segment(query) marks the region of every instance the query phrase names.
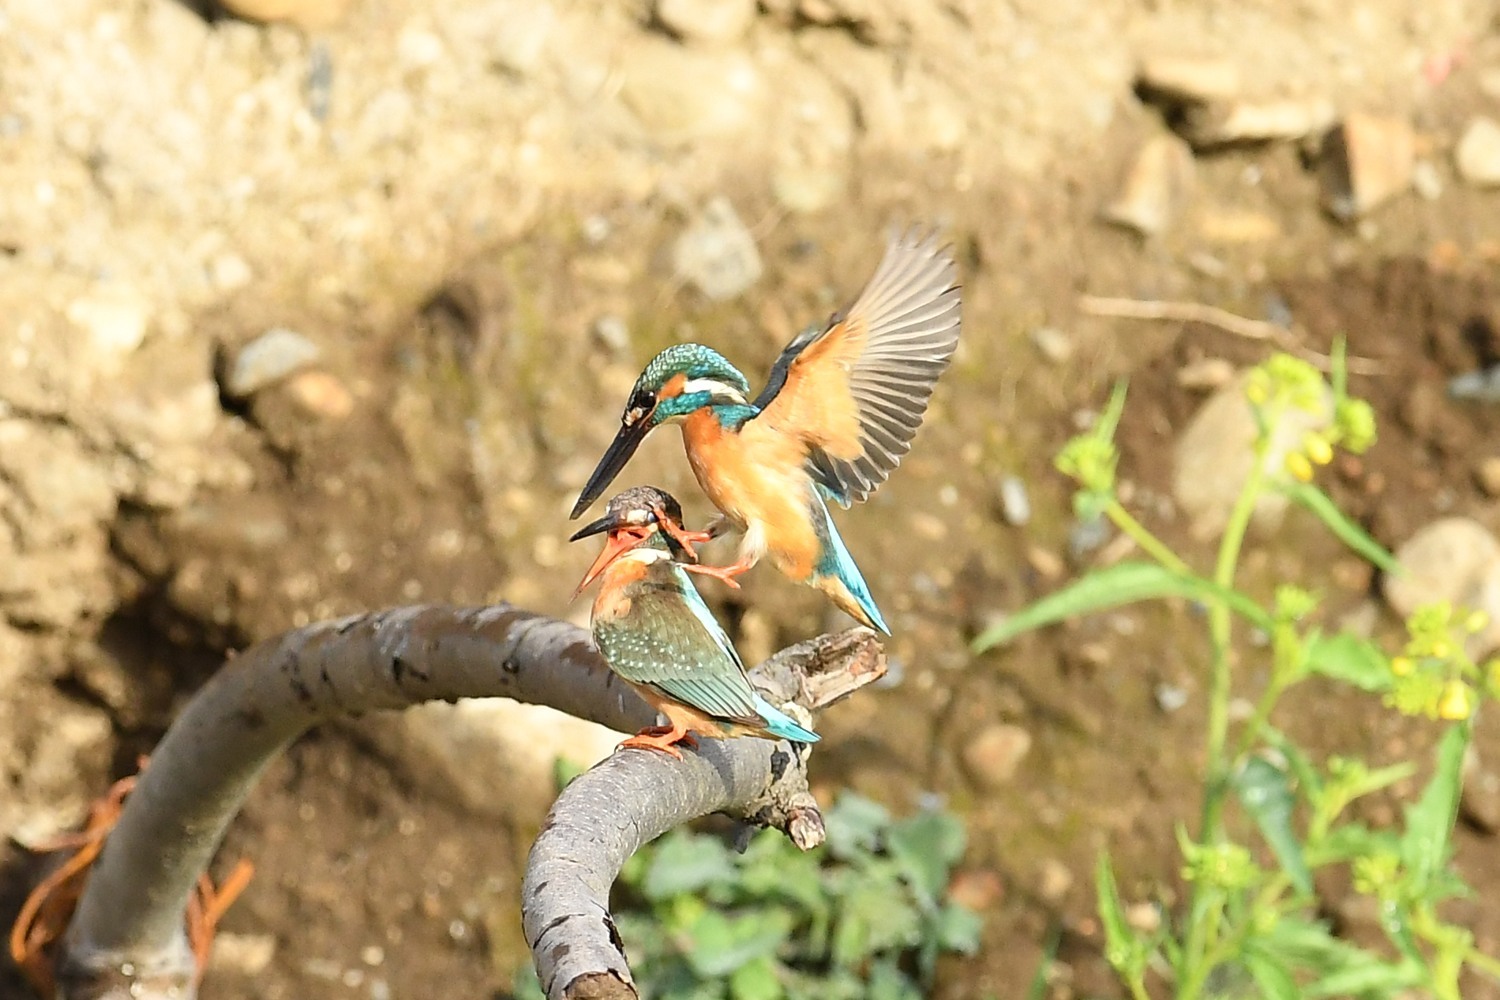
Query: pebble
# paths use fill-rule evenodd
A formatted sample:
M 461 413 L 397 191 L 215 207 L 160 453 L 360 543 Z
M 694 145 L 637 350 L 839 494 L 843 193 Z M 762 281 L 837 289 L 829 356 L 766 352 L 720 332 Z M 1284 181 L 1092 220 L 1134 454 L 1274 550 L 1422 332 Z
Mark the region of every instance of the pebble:
M 1450 379 L 1447 386 L 1448 396 L 1455 400 L 1490 403 L 1500 402 L 1500 364 L 1489 368 L 1461 374 Z
M 66 311 L 67 318 L 88 336 L 90 345 L 96 356 L 111 366 L 140 347 L 146 336 L 150 315 L 150 304 L 138 290 L 126 285 L 105 285 L 96 288 L 69 304 Z
M 1219 536 L 1253 464 L 1253 445 L 1257 432 L 1254 416 L 1244 394 L 1245 379 L 1242 375 L 1223 385 L 1200 406 L 1174 445 L 1173 496 L 1180 510 L 1188 517 L 1194 538 L 1206 540 Z M 1305 432 L 1326 425 L 1331 415 L 1331 402 L 1322 416 L 1295 412 L 1280 422 L 1266 460 L 1268 468 L 1280 470 L 1290 449 L 1299 446 Z M 1282 515 L 1289 501 L 1277 491 L 1266 491 L 1257 503 L 1255 514 L 1258 521 L 1273 523 Z
M 999 494 L 1002 516 L 1007 523 L 1016 526 L 1023 526 L 1030 522 L 1032 511 L 1026 483 L 1017 476 L 1008 474 L 1002 477 L 999 483 Z
M 347 418 L 353 412 L 355 401 L 353 395 L 343 382 L 329 372 L 309 370 L 294 374 L 286 382 L 284 388 L 287 395 L 300 409 L 309 415 L 320 419 L 335 421 Z
M 1125 919 L 1128 926 L 1140 933 L 1146 935 L 1154 934 L 1160 928 L 1162 921 L 1162 915 L 1160 905 L 1152 902 L 1138 902 L 1125 907 Z
M 231 399 L 246 399 L 263 389 L 315 363 L 321 356 L 321 348 L 302 334 L 285 328 L 273 328 L 240 348 L 229 365 L 222 388 Z
M 1411 182 L 1414 192 L 1422 199 L 1428 201 L 1434 201 L 1441 197 L 1443 190 L 1443 182 L 1437 167 L 1431 160 L 1419 159 L 1413 166 Z
M 1173 713 L 1184 707 L 1189 699 L 1188 692 L 1182 686 L 1165 683 L 1159 683 L 1153 690 L 1153 696 L 1159 709 L 1163 712 L 1169 714 Z
M 1038 545 L 1027 548 L 1026 557 L 1029 566 L 1043 579 L 1049 581 L 1054 581 L 1061 578 L 1066 568 L 1062 559 L 1050 550 Z
M 708 137 L 728 137 L 746 131 L 763 118 L 768 95 L 760 70 L 748 54 L 740 51 L 710 52 L 687 48 L 663 39 L 645 38 L 628 47 L 620 71 L 620 96 L 652 140 L 669 145 L 683 145 Z
M 1104 546 L 1112 536 L 1112 529 L 1108 521 L 1102 517 L 1096 517 L 1089 520 L 1076 522 L 1070 529 L 1068 539 L 1068 550 L 1070 558 L 1076 563 L 1082 562 L 1092 553 Z
M 264 972 L 274 959 L 276 952 L 276 937 L 271 934 L 247 934 L 220 931 L 215 935 L 210 958 L 210 968 L 219 972 L 230 972 L 246 976 L 255 976 Z
M 1055 905 L 1062 902 L 1072 888 L 1075 880 L 1073 874 L 1066 864 L 1055 858 L 1046 858 L 1041 863 L 1038 879 L 1037 890 L 1043 901 Z
M 221 293 L 227 293 L 239 290 L 249 285 L 253 279 L 253 273 L 250 264 L 241 256 L 232 252 L 225 252 L 215 256 L 209 263 L 208 268 L 209 279 L 214 288 Z
M 616 314 L 607 314 L 597 318 L 592 327 L 592 334 L 597 343 L 612 353 L 621 355 L 627 353 L 630 347 L 630 338 L 629 329 L 624 319 Z
M 1415 164 L 1416 138 L 1411 124 L 1404 118 L 1351 113 L 1325 136 L 1320 155 L 1319 177 L 1324 208 L 1335 217 L 1347 221 L 1362 217 L 1381 204 L 1412 187 Z
M 1031 330 L 1030 339 L 1039 352 L 1049 361 L 1055 364 L 1063 364 L 1072 358 L 1075 348 L 1073 341 L 1064 331 L 1054 327 L 1045 326 Z
M 1240 143 L 1259 143 L 1298 140 L 1324 132 L 1336 121 L 1337 112 L 1332 102 L 1321 99 L 1307 100 L 1280 100 L 1207 105 L 1192 108 L 1184 118 L 1179 131 L 1196 150 Z
M 1489 625 L 1465 643 L 1470 656 L 1479 657 L 1500 646 L 1500 543 L 1484 526 L 1469 518 L 1449 517 L 1425 525 L 1394 552 L 1403 572 L 1384 577 L 1383 592 L 1390 606 L 1404 619 L 1420 606 L 1447 600 L 1456 606 L 1488 613 Z
M 1489 497 L 1500 497 L 1500 456 L 1492 456 L 1482 460 L 1476 468 L 1474 474 L 1477 485 Z
M 1202 56 L 1164 55 L 1153 55 L 1142 60 L 1137 75 L 1137 84 L 1147 94 L 1170 103 L 1204 104 L 1231 100 L 1241 93 L 1243 82 L 1238 66 L 1226 59 Z
M 1455 150 L 1455 161 L 1458 172 L 1465 181 L 1477 186 L 1500 186 L 1500 124 L 1487 117 L 1477 117 L 1467 126 Z
M 1103 209 L 1102 216 L 1106 221 L 1148 237 L 1163 233 L 1178 216 L 1189 198 L 1194 182 L 1195 165 L 1188 145 L 1175 136 L 1161 135 L 1150 139 L 1142 146 L 1127 173 L 1116 198 Z
M 1191 390 L 1210 390 L 1219 388 L 1233 379 L 1235 374 L 1235 369 L 1232 363 L 1222 358 L 1206 358 L 1186 364 L 1177 372 L 1176 379 L 1179 386 Z
M 655 9 L 656 19 L 675 36 L 687 42 L 722 44 L 735 42 L 744 35 L 756 16 L 756 0 L 656 0 Z
M 995 791 L 1011 783 L 1019 766 L 1029 752 L 1033 742 L 1031 734 L 1020 726 L 996 722 L 983 728 L 966 743 L 962 750 L 962 761 L 969 778 L 982 789 Z
M 753 237 L 727 198 L 719 196 L 711 200 L 678 238 L 673 249 L 674 266 L 678 274 L 692 284 L 710 300 L 723 301 L 737 297 L 756 283 L 763 273 L 763 264 Z

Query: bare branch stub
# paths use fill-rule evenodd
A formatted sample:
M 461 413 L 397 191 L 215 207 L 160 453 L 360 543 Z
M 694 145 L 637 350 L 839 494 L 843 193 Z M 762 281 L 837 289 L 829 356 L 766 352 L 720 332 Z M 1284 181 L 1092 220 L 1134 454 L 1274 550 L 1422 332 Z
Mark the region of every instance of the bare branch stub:
M 697 753 L 687 753 L 681 762 L 647 750 L 623 749 L 572 782 L 554 804 L 532 849 L 522 889 L 523 926 L 544 989 L 551 1000 L 632 1000 L 638 996 L 608 904 L 609 890 L 625 861 L 644 844 L 676 826 L 710 812 L 723 811 L 760 825 L 781 829 L 803 850 L 823 842 L 823 818 L 806 784 L 808 747 L 746 738 L 731 741 L 703 740 Z M 751 673 L 770 699 L 806 710 L 827 705 L 884 675 L 886 661 L 873 631 L 857 629 L 790 646 Z

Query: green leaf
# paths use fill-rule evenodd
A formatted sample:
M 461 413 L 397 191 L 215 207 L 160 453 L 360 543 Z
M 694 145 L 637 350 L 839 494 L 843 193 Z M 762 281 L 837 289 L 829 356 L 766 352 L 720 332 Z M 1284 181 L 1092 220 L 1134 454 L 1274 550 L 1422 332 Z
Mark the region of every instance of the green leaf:
M 885 957 L 872 964 L 866 986 L 865 1000 L 922 1000 L 923 994 L 905 973 L 901 971 L 894 957 Z
M 1261 732 L 1268 745 L 1280 753 L 1287 760 L 1290 771 L 1305 796 L 1315 801 L 1317 796 L 1322 792 L 1323 780 L 1304 752 L 1282 732 L 1269 724 L 1263 724 Z
M 861 878 L 847 893 L 842 901 L 831 945 L 832 959 L 836 965 L 851 966 L 886 949 L 910 947 L 919 943 L 921 936 L 921 918 L 906 889 L 896 878 Z
M 764 955 L 743 965 L 731 974 L 729 984 L 731 997 L 735 1000 L 781 1000 L 785 995 L 778 976 L 775 961 L 770 955 Z
M 827 848 L 838 859 L 849 860 L 862 854 L 870 854 L 878 850 L 881 838 L 891 821 L 890 813 L 879 803 L 850 792 L 844 792 L 824 814 Z
M 1396 835 L 1389 831 L 1374 831 L 1360 822 L 1350 822 L 1342 823 L 1330 830 L 1317 846 L 1307 848 L 1308 863 L 1314 867 L 1371 855 L 1382 850 L 1396 850 L 1398 846 Z
M 1463 723 L 1450 726 L 1439 744 L 1436 770 L 1418 802 L 1407 808 L 1405 833 L 1402 838 L 1401 853 L 1403 864 L 1411 874 L 1419 894 L 1423 894 L 1434 884 L 1435 878 L 1447 863 L 1451 835 L 1457 812 L 1463 759 L 1469 740 L 1469 724 Z
M 1245 965 L 1259 990 L 1259 996 L 1265 1000 L 1301 1000 L 1302 994 L 1290 970 L 1276 957 L 1255 948 L 1246 947 L 1242 957 Z
M 1136 974 L 1145 957 L 1145 944 L 1128 922 L 1108 855 L 1101 851 L 1096 867 L 1096 883 L 1097 905 L 1105 933 L 1105 955 L 1111 966 L 1128 979 Z
M 972 647 L 975 652 L 981 652 L 1010 641 L 1020 634 L 1069 618 L 1154 598 L 1181 597 L 1207 604 L 1222 602 L 1255 625 L 1269 631 L 1273 625 L 1271 618 L 1262 608 L 1240 593 L 1222 588 L 1200 577 L 1175 572 L 1155 563 L 1127 561 L 1090 572 L 1069 586 L 1044 597 L 1009 616 L 974 640 Z
M 710 836 L 675 832 L 660 839 L 655 846 L 641 884 L 641 891 L 648 900 L 655 902 L 680 894 L 699 892 L 712 885 L 729 883 L 735 879 L 736 871 L 730 852 L 719 840 Z
M 1317 516 L 1333 533 L 1343 543 L 1382 571 L 1388 573 L 1402 573 L 1396 558 L 1361 527 L 1341 511 L 1331 498 L 1315 485 L 1290 480 L 1280 488 L 1285 494 Z
M 1310 638 L 1305 649 L 1307 667 L 1313 673 L 1345 682 L 1368 692 L 1381 693 L 1389 690 L 1395 681 L 1387 659 L 1380 647 L 1371 642 L 1346 633 L 1339 633 L 1331 636 L 1315 636 Z
M 947 886 L 949 871 L 962 856 L 967 840 L 962 822 L 951 814 L 933 811 L 923 811 L 892 825 L 885 835 L 886 847 L 892 856 L 903 865 L 913 886 L 929 905 L 935 905 Z
M 956 903 L 948 903 L 938 914 L 934 935 L 941 949 L 965 955 L 972 955 L 978 953 L 984 924 L 982 916 Z
M 1421 985 L 1427 979 L 1422 964 L 1409 959 L 1398 964 L 1383 961 L 1368 952 L 1360 952 L 1364 960 L 1322 977 L 1305 988 L 1303 995 L 1308 998 L 1327 997 L 1346 997 L 1363 994 L 1390 996 L 1402 990 Z
M 1298 890 L 1306 896 L 1312 893 L 1312 878 L 1302 852 L 1302 846 L 1292 826 L 1292 816 L 1295 800 L 1287 773 L 1264 758 L 1251 757 L 1233 777 L 1233 783 L 1243 805 L 1254 820 L 1284 871 Z
M 719 911 L 710 909 L 706 911 L 690 931 L 693 947 L 684 955 L 695 972 L 705 979 L 723 978 L 747 963 L 773 955 L 792 930 L 792 920 L 784 912 L 772 910 L 755 911 L 738 917 L 730 917 Z

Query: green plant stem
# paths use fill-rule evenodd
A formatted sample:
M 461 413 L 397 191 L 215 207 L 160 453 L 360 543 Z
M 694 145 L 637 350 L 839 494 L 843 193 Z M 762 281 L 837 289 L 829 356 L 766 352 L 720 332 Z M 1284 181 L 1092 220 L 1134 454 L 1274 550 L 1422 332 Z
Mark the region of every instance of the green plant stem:
M 1488 955 L 1476 948 L 1470 947 L 1465 956 L 1465 962 L 1500 983 L 1500 959 Z
M 1222 811 L 1231 766 L 1225 755 L 1228 732 L 1228 712 L 1231 690 L 1230 657 L 1232 622 L 1230 606 L 1221 599 L 1209 607 L 1209 626 L 1213 655 L 1210 682 L 1206 764 L 1207 772 L 1199 843 L 1207 845 L 1223 840 Z M 1254 463 L 1230 513 L 1218 550 L 1213 580 L 1223 591 L 1231 590 L 1243 542 L 1265 479 L 1266 438 L 1262 436 L 1254 450 Z M 1185 958 L 1185 971 L 1177 992 L 1177 1000 L 1191 1000 L 1199 996 L 1210 972 L 1217 963 L 1217 925 L 1222 903 L 1206 907 L 1203 887 L 1195 886 L 1190 910 L 1191 918 Z
M 1111 522 L 1123 533 L 1129 537 L 1145 552 L 1166 568 L 1185 575 L 1193 575 L 1192 569 L 1169 548 L 1134 517 L 1117 499 L 1111 498 L 1104 512 Z
M 1210 685 L 1206 764 L 1208 772 L 1200 842 L 1207 844 L 1222 840 L 1222 810 L 1229 768 L 1225 755 L 1228 730 L 1228 713 L 1231 690 L 1230 645 L 1232 634 L 1231 610 L 1225 601 L 1217 601 L 1210 607 L 1209 624 L 1213 655 Z M 1239 557 L 1245 536 L 1265 479 L 1265 443 L 1257 443 L 1253 466 L 1231 512 L 1219 548 L 1213 579 L 1215 584 L 1226 591 L 1232 588 Z

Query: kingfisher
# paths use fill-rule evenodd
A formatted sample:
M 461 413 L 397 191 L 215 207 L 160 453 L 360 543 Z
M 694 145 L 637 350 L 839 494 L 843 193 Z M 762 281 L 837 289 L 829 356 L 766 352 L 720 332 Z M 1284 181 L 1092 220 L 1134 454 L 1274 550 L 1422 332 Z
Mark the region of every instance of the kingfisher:
M 742 534 L 737 561 L 728 566 L 687 565 L 689 570 L 739 586 L 734 579 L 766 556 L 789 578 L 818 588 L 861 624 L 890 634 L 867 585 L 834 526 L 827 504 L 830 500 L 845 508 L 869 497 L 899 464 L 922 420 L 935 383 L 952 358 L 960 334 L 960 293 L 951 249 L 914 230 L 893 235 L 870 281 L 848 309 L 800 333 L 781 352 L 763 389 L 752 398 L 746 377 L 718 352 L 692 342 L 668 347 L 646 365 L 626 403 L 619 431 L 589 479 L 570 515 L 575 520 L 606 490 L 654 427 L 679 422 L 687 456 L 697 481 L 723 516 L 706 532 L 690 532 L 686 542 L 705 541 L 731 527 Z
M 678 500 L 662 490 L 643 485 L 625 491 L 609 500 L 605 516 L 576 532 L 569 541 L 603 533 L 608 536 L 605 547 L 580 582 L 575 597 L 597 578 L 603 578 L 591 611 L 591 635 L 612 670 L 670 722 L 667 726 L 648 727 L 619 746 L 654 749 L 682 759 L 676 744 L 698 745 L 694 733 L 717 738 L 748 736 L 812 743 L 820 738 L 769 704 L 751 685 L 743 661 L 682 568 L 695 559 Z

